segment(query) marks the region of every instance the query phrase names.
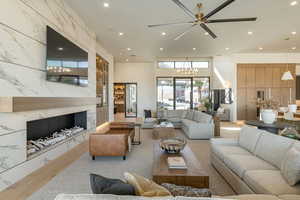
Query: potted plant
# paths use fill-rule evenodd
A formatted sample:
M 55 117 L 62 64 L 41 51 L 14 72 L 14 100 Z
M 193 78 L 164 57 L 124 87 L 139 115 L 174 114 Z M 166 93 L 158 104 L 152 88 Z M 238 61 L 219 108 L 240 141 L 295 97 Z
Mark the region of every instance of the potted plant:
M 268 100 L 262 100 L 260 98 L 257 102 L 257 104 L 260 109 L 261 118 L 264 123 L 269 124 L 273 124 L 275 122 L 277 117 L 277 113 L 278 103 L 270 99 Z

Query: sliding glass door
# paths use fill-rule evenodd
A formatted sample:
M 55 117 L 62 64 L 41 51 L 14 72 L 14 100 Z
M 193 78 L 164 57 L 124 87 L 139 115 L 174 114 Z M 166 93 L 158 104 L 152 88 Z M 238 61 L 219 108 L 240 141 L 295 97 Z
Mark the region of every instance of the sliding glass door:
M 203 78 L 195 77 L 197 78 L 193 78 L 193 95 L 192 93 L 193 99 L 193 108 L 198 108 L 203 105 L 204 102 L 209 100 L 210 96 L 210 85 L 209 78 L 205 77 Z
M 173 78 L 158 78 L 157 81 L 157 105 L 159 109 L 168 110 L 173 110 L 174 108 L 174 89 Z
M 137 117 L 137 84 L 135 83 L 126 83 L 125 86 L 126 99 L 125 108 L 125 117 Z
M 192 78 L 175 78 L 175 109 L 178 110 L 183 110 L 190 109 L 191 107 L 191 92 L 192 82 Z
M 158 109 L 177 110 L 194 109 L 203 106 L 204 102 L 209 100 L 210 96 L 210 77 L 157 77 L 157 103 Z

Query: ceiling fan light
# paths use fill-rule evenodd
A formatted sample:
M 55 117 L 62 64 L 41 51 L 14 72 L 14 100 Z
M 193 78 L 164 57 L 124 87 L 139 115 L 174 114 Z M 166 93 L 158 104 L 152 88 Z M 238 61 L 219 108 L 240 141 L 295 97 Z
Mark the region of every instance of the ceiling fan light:
M 285 72 L 281 78 L 281 80 L 285 81 L 286 80 L 294 80 L 293 76 L 290 71 L 286 71 L 288 72 Z

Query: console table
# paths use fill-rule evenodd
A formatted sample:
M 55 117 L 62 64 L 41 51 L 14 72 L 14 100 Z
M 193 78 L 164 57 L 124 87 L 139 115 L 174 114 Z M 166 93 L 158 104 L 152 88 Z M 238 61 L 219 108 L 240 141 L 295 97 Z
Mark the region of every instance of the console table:
M 272 133 L 277 134 L 279 133 L 279 130 L 282 130 L 286 128 L 287 127 L 297 127 L 295 126 L 287 123 L 281 122 L 275 122 L 272 124 L 267 124 L 262 121 L 254 120 L 247 120 L 249 121 L 245 121 L 245 124 L 253 126 L 255 126 L 259 129 L 265 130 Z

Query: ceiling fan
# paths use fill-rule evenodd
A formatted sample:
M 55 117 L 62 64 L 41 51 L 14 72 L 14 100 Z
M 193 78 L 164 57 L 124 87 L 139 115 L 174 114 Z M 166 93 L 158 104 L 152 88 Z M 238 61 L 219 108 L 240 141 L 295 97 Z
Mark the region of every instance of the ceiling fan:
M 207 25 L 207 24 L 211 23 L 215 23 L 236 22 L 256 21 L 257 19 L 256 17 L 250 18 L 241 18 L 221 19 L 216 19 L 210 20 L 209 18 L 211 17 L 229 5 L 235 1 L 236 0 L 228 0 L 212 11 L 206 15 L 204 15 L 201 11 L 201 9 L 203 5 L 201 3 L 197 4 L 197 8 L 199 9 L 199 12 L 195 14 L 190 10 L 179 0 L 172 0 L 175 4 L 181 8 L 185 13 L 193 19 L 192 21 L 186 22 L 172 23 L 164 24 L 148 25 L 149 28 L 159 27 L 163 26 L 178 25 L 191 24 L 191 27 L 190 27 L 182 33 L 177 36 L 174 40 L 178 40 L 193 29 L 195 26 L 200 25 L 212 38 L 216 39 L 217 37 L 214 33 Z

